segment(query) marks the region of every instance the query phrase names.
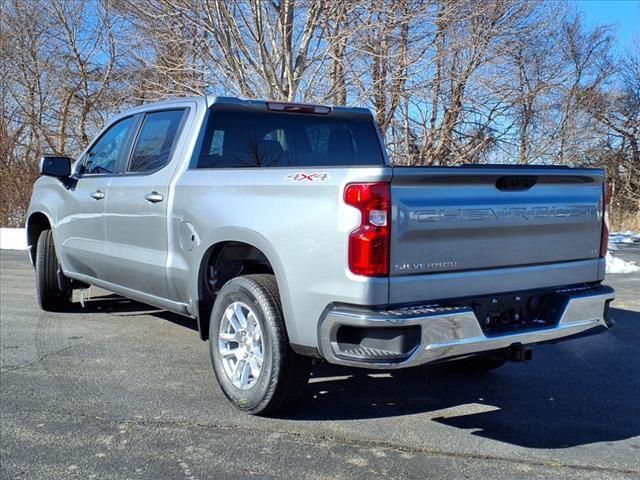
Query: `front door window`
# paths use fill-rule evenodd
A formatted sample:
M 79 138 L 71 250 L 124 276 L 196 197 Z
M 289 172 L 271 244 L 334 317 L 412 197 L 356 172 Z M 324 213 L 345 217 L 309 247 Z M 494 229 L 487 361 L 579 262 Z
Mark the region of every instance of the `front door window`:
M 83 174 L 112 174 L 116 172 L 118 159 L 121 154 L 126 141 L 129 130 L 133 123 L 133 118 L 129 117 L 121 120 L 111 126 L 91 148 L 87 154 Z

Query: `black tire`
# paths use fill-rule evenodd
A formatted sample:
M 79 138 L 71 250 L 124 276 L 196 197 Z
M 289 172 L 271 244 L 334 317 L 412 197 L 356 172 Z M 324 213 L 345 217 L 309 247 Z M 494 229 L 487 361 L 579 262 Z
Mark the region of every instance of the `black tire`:
M 254 274 L 235 278 L 226 283 L 217 295 L 210 319 L 209 338 L 211 360 L 215 374 L 225 396 L 238 408 L 251 414 L 264 415 L 281 412 L 294 406 L 300 398 L 308 382 L 311 364 L 311 359 L 294 352 L 290 346 L 285 326 L 277 284 L 274 276 L 267 274 Z M 223 315 L 228 307 L 235 302 L 241 302 L 250 307 L 258 322 L 262 333 L 263 356 L 262 367 L 252 386 L 247 389 L 238 388 L 225 371 L 219 345 L 220 327 Z
M 37 244 L 36 263 L 35 267 L 36 273 L 36 286 L 38 301 L 41 308 L 46 311 L 64 311 L 69 309 L 72 305 L 71 297 L 72 295 L 72 290 L 64 290 L 60 289 L 58 279 L 58 272 L 59 266 L 51 230 L 43 230 L 40 235 Z
M 505 357 L 499 353 L 494 354 L 481 354 L 450 362 L 445 364 L 447 368 L 458 373 L 469 374 L 482 374 L 499 368 L 506 364 L 507 361 Z

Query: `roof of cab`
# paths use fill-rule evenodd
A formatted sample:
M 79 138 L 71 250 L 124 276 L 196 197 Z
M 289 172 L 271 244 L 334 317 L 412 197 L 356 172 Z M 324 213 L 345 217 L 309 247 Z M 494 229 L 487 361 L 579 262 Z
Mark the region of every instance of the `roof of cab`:
M 284 100 L 251 99 L 243 99 L 235 97 L 223 96 L 206 96 L 208 105 L 218 104 L 220 105 L 253 107 L 267 110 L 267 102 L 290 103 L 294 104 L 317 105 L 322 105 L 311 102 L 291 102 Z M 323 105 L 324 106 L 331 106 L 332 111 L 344 113 L 354 113 L 372 115 L 371 110 L 363 107 L 351 107 L 328 105 Z
M 260 99 L 242 99 L 237 97 L 209 95 L 209 96 L 180 97 L 157 102 L 147 103 L 131 108 L 116 115 L 117 118 L 160 108 L 168 108 L 184 106 L 188 103 L 194 102 L 207 108 L 213 105 L 223 105 L 231 107 L 246 107 L 266 110 L 268 100 Z M 347 114 L 372 115 L 372 111 L 367 108 L 359 107 L 331 106 L 332 111 Z M 277 100 L 278 102 L 287 103 L 305 103 L 303 102 L 288 102 Z
M 116 115 L 116 117 L 122 117 L 157 109 L 162 109 L 178 107 L 183 107 L 190 103 L 196 103 L 205 107 L 207 106 L 207 98 L 203 96 L 198 97 L 194 96 L 192 97 L 179 97 L 156 102 L 145 103 L 141 105 L 128 109 Z

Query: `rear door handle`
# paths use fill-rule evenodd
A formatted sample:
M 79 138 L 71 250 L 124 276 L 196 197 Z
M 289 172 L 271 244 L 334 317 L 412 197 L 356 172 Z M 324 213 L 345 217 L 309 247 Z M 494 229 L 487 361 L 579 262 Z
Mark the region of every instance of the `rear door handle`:
M 91 197 L 95 199 L 96 200 L 100 200 L 104 198 L 105 196 L 105 194 L 99 190 L 97 190 L 91 194 Z
M 148 202 L 155 203 L 163 201 L 164 197 L 163 195 L 159 193 L 154 191 L 146 195 L 145 198 Z

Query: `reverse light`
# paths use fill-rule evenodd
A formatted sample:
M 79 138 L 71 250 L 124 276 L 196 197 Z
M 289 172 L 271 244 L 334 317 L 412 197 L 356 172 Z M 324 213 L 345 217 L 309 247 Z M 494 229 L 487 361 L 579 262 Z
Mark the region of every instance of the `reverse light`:
M 605 257 L 607 252 L 608 247 L 609 225 L 609 207 L 611 200 L 611 187 L 606 181 L 603 185 L 603 220 L 601 238 L 600 253 L 600 257 Z
M 389 272 L 390 224 L 390 190 L 389 183 L 364 183 L 350 184 L 346 186 L 344 196 L 345 203 L 358 209 L 361 214 L 361 224 L 349 235 L 349 247 L 348 258 L 350 271 L 356 275 L 371 276 L 387 276 Z
M 373 210 L 369 212 L 369 221 L 372 225 L 376 226 L 381 227 L 387 226 L 387 214 L 386 210 Z

